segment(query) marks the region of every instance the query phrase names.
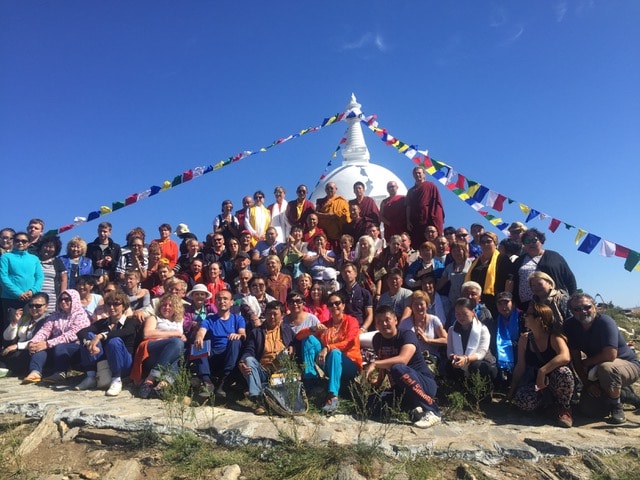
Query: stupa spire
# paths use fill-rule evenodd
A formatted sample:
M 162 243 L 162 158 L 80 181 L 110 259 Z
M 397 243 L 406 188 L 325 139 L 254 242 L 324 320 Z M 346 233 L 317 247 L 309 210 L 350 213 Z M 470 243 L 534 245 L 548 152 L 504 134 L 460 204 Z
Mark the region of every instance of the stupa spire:
M 368 163 L 370 159 L 370 154 L 364 139 L 360 121 L 361 109 L 361 104 L 358 103 L 354 94 L 352 93 L 351 98 L 345 109 L 347 112 L 355 114 L 346 119 L 348 126 L 346 137 L 346 142 L 343 148 L 341 149 L 343 158 L 343 165 L 358 163 Z

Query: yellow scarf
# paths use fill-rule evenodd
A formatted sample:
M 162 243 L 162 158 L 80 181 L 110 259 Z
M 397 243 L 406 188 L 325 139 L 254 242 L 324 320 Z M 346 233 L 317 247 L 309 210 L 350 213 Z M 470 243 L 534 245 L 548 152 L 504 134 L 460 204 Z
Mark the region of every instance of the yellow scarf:
M 488 295 L 495 295 L 496 268 L 497 260 L 499 253 L 496 249 L 493 254 L 488 266 L 486 274 L 482 293 Z M 481 260 L 480 256 L 475 259 L 465 276 L 465 282 L 471 280 L 471 273 L 476 266 Z

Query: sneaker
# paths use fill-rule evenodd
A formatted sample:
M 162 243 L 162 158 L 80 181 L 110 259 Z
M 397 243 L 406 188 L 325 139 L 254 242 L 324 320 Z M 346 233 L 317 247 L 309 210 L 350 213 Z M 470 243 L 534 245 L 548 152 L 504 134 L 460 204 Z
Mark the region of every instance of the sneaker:
M 441 422 L 441 417 L 437 415 L 431 411 L 427 411 L 421 418 L 413 422 L 413 426 L 417 428 L 424 429 L 429 428 Z
M 97 385 L 97 380 L 95 376 L 94 377 L 90 377 L 86 376 L 80 383 L 74 387 L 74 389 L 79 391 L 96 389 Z
M 140 398 L 145 399 L 149 398 L 153 390 L 153 383 L 151 382 L 145 381 L 139 388 L 138 395 Z
M 557 422 L 560 427 L 567 428 L 571 428 L 573 425 L 573 420 L 572 415 L 570 409 L 566 408 L 568 409 L 562 409 L 558 417 Z
M 422 407 L 418 406 L 409 412 L 410 420 L 413 424 L 414 423 L 418 421 L 423 417 L 425 413 Z
M 117 396 L 122 390 L 122 383 L 123 382 L 115 380 L 117 381 L 112 381 L 107 391 L 106 392 L 106 396 Z
M 209 398 L 215 391 L 215 387 L 213 383 L 209 381 L 207 382 L 203 382 L 202 384 L 198 395 L 202 398 Z
M 626 420 L 624 412 L 622 403 L 617 403 L 612 406 L 610 412 L 609 423 L 618 425 L 625 423 Z
M 322 408 L 323 413 L 327 415 L 333 415 L 337 411 L 339 404 L 339 400 L 337 396 L 333 396 L 333 397 L 328 398 L 325 404 Z
M 58 384 L 64 382 L 66 379 L 66 372 L 57 372 L 49 376 L 43 378 L 42 381 L 47 383 Z

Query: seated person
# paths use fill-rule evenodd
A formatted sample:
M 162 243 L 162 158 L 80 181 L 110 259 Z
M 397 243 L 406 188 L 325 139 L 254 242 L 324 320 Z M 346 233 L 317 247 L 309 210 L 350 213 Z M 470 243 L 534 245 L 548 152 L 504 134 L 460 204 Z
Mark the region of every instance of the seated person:
M 83 343 L 80 351 L 82 370 L 86 372 L 86 377 L 76 386 L 76 390 L 84 390 L 108 387 L 106 396 L 116 396 L 122 391 L 122 376 L 128 376 L 131 369 L 137 333 L 139 324 L 135 317 L 126 317 L 125 313 L 129 306 L 128 296 L 123 291 L 117 291 L 107 294 L 105 300 L 105 307 L 109 317 L 98 321 L 80 331 L 77 338 Z M 99 385 L 96 377 L 97 365 L 100 360 L 107 360 L 111 374 L 111 381 L 109 385 Z
M 430 275 L 438 279 L 441 275 L 444 269 L 444 265 L 439 261 L 435 259 L 436 249 L 435 245 L 431 242 L 428 241 L 421 244 L 419 248 L 419 258 L 409 265 L 405 279 L 405 284 L 407 288 L 414 290 L 419 289 L 420 287 L 421 278 L 426 275 Z
M 585 293 L 577 292 L 571 296 L 569 303 L 573 316 L 564 322 L 564 332 L 567 338 L 574 369 L 583 384 L 580 407 L 584 414 L 594 416 L 598 414 L 599 407 L 609 408 L 609 422 L 613 424 L 623 424 L 626 420 L 621 399 L 622 389 L 630 386 L 640 378 L 640 364 L 635 353 L 627 344 L 613 319 L 597 311 L 594 299 Z
M 389 401 L 393 402 L 389 407 L 396 407 L 393 403 L 400 402 L 400 408 L 404 411 L 409 412 L 413 425 L 419 428 L 429 428 L 440 421 L 440 415 L 435 400 L 437 385 L 421 353 L 417 338 L 414 332 L 410 330 L 399 330 L 397 318 L 393 309 L 388 306 L 382 306 L 377 308 L 375 315 L 375 324 L 378 331 L 373 338 L 373 347 L 377 358 L 368 364 L 365 372 L 367 380 L 373 381 L 372 374 L 376 369 L 378 373 L 374 385 L 379 388 L 386 377 L 389 378 L 392 394 Z M 370 410 L 380 408 L 369 400 Z M 390 396 L 381 396 L 385 399 Z
M 572 371 L 568 366 L 570 359 L 570 352 L 565 338 L 560 331 L 554 327 L 554 319 L 552 310 L 546 305 L 538 303 L 530 302 L 525 317 L 525 326 L 531 331 L 526 335 L 521 336 L 518 343 L 518 359 L 513 373 L 513 377 L 508 397 L 515 406 L 526 411 L 532 411 L 539 407 L 543 404 L 543 394 L 548 388 L 558 412 L 557 422 L 559 426 L 567 428 L 572 427 L 573 423 L 570 405 L 574 389 L 574 379 Z M 531 378 L 524 379 L 525 372 L 530 368 L 534 374 Z
M 142 309 L 150 305 L 150 295 L 148 290 L 139 288 L 140 282 L 140 273 L 137 271 L 130 271 L 125 273 L 125 280 L 122 288 L 126 295 L 127 294 L 131 308 L 134 311 Z
M 12 374 L 19 376 L 27 375 L 31 356 L 27 347 L 29 342 L 47 317 L 47 309 L 49 300 L 47 294 L 41 292 L 33 295 L 27 305 L 27 311 L 25 314 L 23 309 L 17 309 L 13 311 L 13 316 L 9 320 L 9 324 L 3 333 L 3 344 L 7 346 L 0 351 L 0 364 L 4 364 Z
M 409 304 L 411 315 L 403 319 L 398 327 L 401 331 L 410 330 L 414 332 L 417 338 L 420 353 L 427 351 L 430 355 L 439 361 L 444 359 L 448 336 L 446 331 L 443 327 L 441 320 L 437 317 L 428 313 L 428 306 L 430 302 L 428 294 L 422 291 L 417 291 L 412 294 Z
M 204 257 L 202 252 L 200 250 L 200 245 L 197 239 L 191 238 L 186 241 L 187 252 L 183 254 L 179 257 L 177 262 L 173 268 L 175 274 L 183 274 L 188 273 L 192 262 L 196 258 L 204 262 Z
M 205 284 L 206 280 L 203 271 L 203 260 L 199 258 L 192 259 L 190 264 L 188 270 L 176 275 L 187 283 L 187 288 L 192 289 L 195 285 L 200 284 Z
M 208 315 L 216 313 L 216 306 L 210 302 L 212 295 L 203 284 L 198 284 L 185 295 L 191 302 L 184 305 L 183 328 L 184 333 L 187 340 L 187 346 L 191 344 L 194 340 L 201 323 Z
M 248 385 L 250 399 L 253 403 L 255 415 L 262 415 L 266 413 L 261 400 L 262 393 L 272 373 L 276 372 L 279 368 L 278 356 L 285 350 L 289 356 L 293 354 L 294 333 L 289 325 L 283 321 L 285 310 L 283 303 L 274 300 L 268 303 L 265 308 L 265 320 L 261 326 L 252 330 L 249 334 L 240 359 L 238 366 Z
M 230 286 L 224 280 L 221 276 L 222 272 L 222 265 L 217 261 L 215 261 L 210 263 L 206 269 L 206 286 L 208 290 L 214 299 L 217 293 L 222 290 L 230 290 Z
M 333 251 L 326 248 L 327 238 L 323 233 L 318 233 L 309 244 L 314 246 L 313 251 L 310 247 L 309 249 L 303 258 L 302 263 L 314 280 L 322 280 L 324 271 L 327 269 L 331 269 L 335 268 L 336 259 Z
M 265 235 L 265 239 L 258 242 L 251 253 L 251 265 L 252 271 L 265 275 L 267 271 L 265 263 L 268 256 L 273 255 L 277 256 L 281 253 L 285 246 L 285 244 L 277 241 L 277 231 L 275 227 L 268 227 Z
M 250 295 L 245 296 L 241 299 L 240 312 L 247 323 L 247 331 L 249 332 L 254 328 L 259 327 L 265 319 L 265 313 L 266 305 L 277 299 L 266 293 L 266 280 L 263 276 L 256 274 L 249 280 Z
M 296 336 L 295 351 L 300 363 L 304 365 L 303 380 L 310 379 L 318 379 L 318 374 L 315 367 L 318 354 L 322 347 L 319 340 L 314 334 L 325 330 L 326 328 L 315 315 L 304 310 L 305 301 L 303 295 L 297 291 L 291 291 L 287 297 L 287 304 L 290 310 L 289 314 L 285 316 L 284 321 L 290 325 Z
M 386 291 L 381 295 L 377 305 L 380 306 L 386 305 L 392 307 L 397 318 L 402 318 L 404 309 L 409 306 L 411 297 L 413 292 L 410 290 L 402 287 L 403 279 L 403 271 L 399 268 L 396 267 L 391 269 L 385 277 L 387 285 Z
M 81 303 L 87 314 L 91 318 L 97 308 L 103 305 L 103 300 L 102 296 L 92 292 L 96 284 L 96 280 L 94 276 L 88 275 L 82 275 L 76 281 L 76 285 L 75 289 L 79 292 Z
M 518 345 L 521 333 L 525 330 L 521 324 L 520 319 L 520 313 L 515 307 L 512 294 L 509 292 L 501 292 L 496 296 L 497 302 L 498 316 L 496 320 L 496 329 L 495 336 L 496 352 L 495 354 L 500 375 L 499 380 L 509 381 L 518 357 Z
M 140 386 L 138 394 L 140 398 L 147 399 L 152 393 L 159 394 L 168 387 L 178 373 L 179 363 L 184 354 L 184 343 L 186 339 L 183 332 L 183 323 L 184 307 L 181 297 L 170 293 L 164 295 L 159 299 L 155 314 L 146 318 L 143 327 L 143 341 L 137 348 L 131 373 L 131 379 L 138 383 L 143 379 L 143 369 L 150 371 Z
M 363 362 L 360 348 L 359 329 L 359 324 L 356 318 L 345 313 L 345 297 L 342 291 L 329 294 L 328 303 L 331 317 L 326 324 L 327 329 L 319 334 L 322 347 L 318 355 L 318 363 L 329 378 L 327 399 L 322 409 L 323 413 L 330 415 L 336 413 L 339 405 L 339 394 L 342 389 L 347 388 L 349 383 L 357 376 L 362 369 Z
M 219 397 L 226 397 L 225 382 L 237 364 L 241 349 L 242 341 L 246 338 L 245 319 L 240 315 L 231 313 L 231 308 L 233 304 L 233 294 L 228 290 L 221 290 L 216 294 L 215 299 L 217 313 L 208 315 L 201 323 L 194 341 L 194 347 L 202 350 L 205 339 L 211 342 L 211 348 L 208 356 L 195 361 L 196 371 L 203 383 L 200 395 L 208 398 L 213 393 Z
M 78 340 L 77 334 L 81 329 L 89 326 L 90 320 L 82 306 L 78 292 L 74 290 L 68 289 L 59 294 L 56 311 L 47 318 L 29 343 L 27 348 L 31 355 L 29 366 L 30 373 L 23 379 L 23 383 L 35 383 L 40 381 L 47 361 L 52 364 L 53 374 L 43 380 L 51 383 L 60 383 L 66 379 L 66 373 L 72 364 L 78 365 L 80 361 L 80 350 L 81 346 Z
M 445 368 L 447 377 L 456 382 L 460 382 L 475 372 L 479 372 L 482 376 L 495 380 L 497 373 L 496 361 L 489 349 L 491 338 L 488 328 L 479 321 L 475 314 L 475 305 L 473 301 L 467 298 L 460 298 L 455 303 L 455 313 L 456 323 L 449 329 L 447 348 L 448 361 Z

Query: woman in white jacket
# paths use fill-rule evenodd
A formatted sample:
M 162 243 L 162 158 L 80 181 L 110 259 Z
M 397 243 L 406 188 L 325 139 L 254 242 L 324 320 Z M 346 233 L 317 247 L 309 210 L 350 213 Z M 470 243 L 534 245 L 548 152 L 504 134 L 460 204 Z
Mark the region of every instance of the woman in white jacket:
M 446 367 L 446 374 L 452 381 L 460 381 L 477 371 L 483 376 L 494 380 L 497 373 L 496 361 L 489 349 L 491 338 L 488 328 L 477 319 L 474 308 L 474 302 L 467 298 L 459 298 L 455 303 L 455 324 L 448 329 L 447 350 L 448 361 Z

